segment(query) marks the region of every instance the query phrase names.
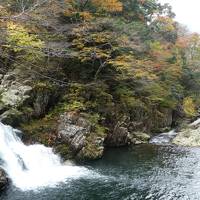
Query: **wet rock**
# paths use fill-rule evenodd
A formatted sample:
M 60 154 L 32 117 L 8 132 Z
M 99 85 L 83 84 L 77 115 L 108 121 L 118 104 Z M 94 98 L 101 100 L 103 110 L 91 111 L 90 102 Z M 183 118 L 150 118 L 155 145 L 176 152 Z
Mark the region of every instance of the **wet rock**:
M 153 110 L 151 114 L 144 120 L 143 118 L 143 128 L 141 129 L 136 129 L 135 131 L 141 130 L 140 131 L 149 133 L 151 132 L 155 133 L 159 133 L 168 130 L 166 129 L 171 129 L 173 122 L 173 111 L 170 109 L 165 109 L 163 108 L 158 111 L 162 114 L 158 115 L 157 113 L 159 113 L 155 110 Z
M 46 82 L 37 82 L 33 87 L 33 91 L 31 96 L 31 100 L 33 107 L 34 118 L 35 117 L 43 117 L 48 111 L 49 107 L 50 107 L 56 104 L 57 101 L 62 92 L 58 85 L 52 83 Z
M 101 137 L 96 133 L 92 133 L 86 138 L 85 143 L 86 143 L 84 147 L 81 150 L 77 156 L 80 159 L 86 159 L 93 160 L 101 158 L 103 156 L 104 148 L 104 143 L 105 137 L 101 136 Z
M 5 188 L 6 190 L 7 185 L 8 187 L 9 181 L 6 174 L 3 169 L 0 168 L 0 191 L 4 190 Z
M 3 74 L 0 74 L 0 82 L 3 78 Z
M 103 146 L 95 147 L 97 146 L 92 143 L 88 145 L 81 150 L 77 156 L 78 159 L 93 160 L 95 160 L 101 158 L 103 156 L 104 148 Z

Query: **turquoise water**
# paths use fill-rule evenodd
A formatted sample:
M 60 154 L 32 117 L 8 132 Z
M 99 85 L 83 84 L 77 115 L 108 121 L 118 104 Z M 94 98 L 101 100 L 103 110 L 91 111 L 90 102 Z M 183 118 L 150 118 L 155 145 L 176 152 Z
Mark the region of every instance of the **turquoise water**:
M 34 191 L 21 191 L 11 185 L 5 192 L 0 195 L 0 200 L 108 200 L 174 200 L 178 199 L 183 200 L 200 200 L 200 148 L 185 148 L 166 146 L 140 145 L 129 148 L 111 149 L 107 150 L 103 159 L 97 161 L 84 163 L 84 165 L 92 171 L 95 175 L 81 177 L 77 179 L 69 179 L 53 188 L 40 188 L 40 190 Z

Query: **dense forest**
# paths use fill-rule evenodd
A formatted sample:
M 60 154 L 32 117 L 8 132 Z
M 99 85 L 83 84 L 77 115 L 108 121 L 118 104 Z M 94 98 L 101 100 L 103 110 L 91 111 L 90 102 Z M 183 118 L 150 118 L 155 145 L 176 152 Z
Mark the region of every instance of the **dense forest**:
M 174 20 L 175 15 L 169 3 L 162 5 L 156 0 L 6 0 L 2 0 L 0 8 L 0 30 L 1 34 L 0 47 L 0 117 L 3 122 L 23 130 L 23 138 L 27 143 L 38 142 L 54 147 L 64 158 L 89 158 L 95 159 L 101 157 L 105 147 L 110 146 L 116 147 L 147 142 L 150 136 L 180 126 L 198 116 L 198 110 L 200 103 L 200 72 L 199 68 L 200 60 L 200 36 L 196 33 L 191 33 L 185 27 Z

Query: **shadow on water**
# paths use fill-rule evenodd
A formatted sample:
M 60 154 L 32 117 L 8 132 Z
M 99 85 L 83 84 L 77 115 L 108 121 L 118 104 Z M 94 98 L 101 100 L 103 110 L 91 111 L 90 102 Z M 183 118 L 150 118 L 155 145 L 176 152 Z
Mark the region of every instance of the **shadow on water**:
M 93 175 L 76 179 L 70 179 L 54 188 L 44 188 L 37 191 L 21 191 L 12 186 L 5 192 L 1 194 L 0 199 L 3 200 L 71 200 L 103 200 L 107 199 L 112 200 L 177 200 L 175 199 L 185 200 L 189 199 L 194 200 L 200 199 L 200 148 L 183 148 L 171 146 L 140 145 L 128 148 L 110 149 L 106 150 L 105 155 L 102 159 L 96 161 L 83 163 L 84 165 L 99 175 Z

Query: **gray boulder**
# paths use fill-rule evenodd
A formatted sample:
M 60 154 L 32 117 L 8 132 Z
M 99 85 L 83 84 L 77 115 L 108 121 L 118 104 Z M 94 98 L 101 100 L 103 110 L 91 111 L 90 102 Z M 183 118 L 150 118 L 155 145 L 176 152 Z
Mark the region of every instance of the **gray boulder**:
M 12 71 L 14 72 L 7 72 L 2 78 L 0 86 L 0 120 L 5 123 L 13 126 L 17 126 L 23 119 L 23 114 L 20 110 L 20 107 L 24 106 L 30 98 L 32 87 L 25 84 L 25 83 L 17 81 L 17 71 Z
M 15 70 L 11 72 L 7 72 L 7 74 L 3 76 L 0 86 L 1 96 L 1 103 L 6 106 L 13 107 L 18 107 L 24 103 L 30 96 L 30 95 L 32 88 L 32 87 L 22 83 L 17 80 L 16 79 L 18 75 L 19 71 Z
M 28 99 L 30 96 L 27 94 L 33 89 L 29 86 L 27 86 L 16 84 L 14 84 L 9 87 L 10 88 L 5 88 L 2 90 L 1 97 L 1 102 L 6 106 L 18 107 L 18 106 L 22 105 L 24 101 Z

